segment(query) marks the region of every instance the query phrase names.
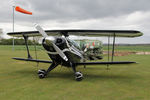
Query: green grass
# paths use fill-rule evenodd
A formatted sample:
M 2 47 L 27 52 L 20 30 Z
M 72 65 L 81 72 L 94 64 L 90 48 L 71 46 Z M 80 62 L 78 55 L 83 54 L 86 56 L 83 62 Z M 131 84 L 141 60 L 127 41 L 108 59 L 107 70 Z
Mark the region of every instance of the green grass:
M 49 74 L 46 79 L 39 79 L 37 75 L 37 70 L 43 68 L 48 68 L 49 64 L 39 64 L 39 67 L 36 67 L 36 63 L 17 61 L 10 58 L 15 57 L 26 57 L 26 52 L 24 46 L 17 46 L 13 52 L 11 46 L 0 46 L 0 99 L 3 100 L 79 100 L 135 100 L 150 100 L 150 70 L 149 63 L 150 55 L 132 55 L 119 57 L 115 57 L 115 61 L 116 60 L 124 61 L 123 60 L 140 62 L 138 64 L 124 65 L 110 65 L 110 70 L 106 70 L 106 65 L 87 66 L 85 70 L 82 65 L 76 69 L 80 71 L 85 75 L 83 81 L 77 83 L 74 79 L 74 76 L 72 70 L 64 67 L 59 66 L 51 72 Z M 40 50 L 37 50 L 38 58 L 48 60 L 48 56 Z M 35 48 L 31 47 L 31 53 L 34 58 L 34 49 Z M 144 49 L 138 46 L 137 50 L 141 51 Z M 150 49 L 145 50 L 150 52 Z M 131 50 L 130 48 L 126 50 Z M 126 47 L 121 47 L 124 48 Z
M 145 46 L 147 45 L 141 46 L 143 45 L 137 46 L 136 45 L 134 46 L 130 45 L 132 46 L 115 46 L 115 50 L 120 51 L 150 51 L 150 46 Z M 103 46 L 103 49 L 106 50 L 109 48 L 107 46 Z M 110 51 L 112 48 L 112 46 L 110 46 Z

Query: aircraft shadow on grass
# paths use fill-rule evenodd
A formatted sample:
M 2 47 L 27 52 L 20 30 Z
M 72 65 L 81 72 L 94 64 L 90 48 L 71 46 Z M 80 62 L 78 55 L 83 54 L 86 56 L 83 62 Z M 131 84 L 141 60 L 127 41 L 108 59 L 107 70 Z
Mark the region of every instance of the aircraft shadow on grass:
M 103 73 L 99 74 L 85 73 L 84 78 L 85 76 L 85 82 L 86 80 L 89 81 L 91 80 L 94 81 L 104 80 L 102 81 L 106 80 L 106 81 L 110 79 L 112 80 L 116 80 L 120 79 L 118 80 L 123 81 L 130 79 L 129 80 L 131 79 L 134 80 L 132 79 L 136 79 L 139 77 L 137 76 L 136 76 L 132 74 L 133 75 L 129 74 L 124 75 L 126 74 L 122 75 L 118 74 L 113 75 L 115 74 L 113 74 L 110 75 L 110 73 L 107 74 L 107 71 L 104 75 Z M 56 72 L 55 71 L 51 72 L 48 76 L 47 74 L 46 80 L 52 80 L 57 78 L 57 79 L 61 78 L 59 79 L 65 79 L 72 80 L 72 76 L 73 76 L 71 71 L 69 72 L 60 72 L 62 71 L 58 72 L 60 71 Z M 15 73 L 21 75 L 22 75 L 22 78 L 24 75 L 30 77 L 36 76 L 37 72 L 35 71 L 33 74 L 33 70 L 18 70 L 20 71 L 16 71 Z

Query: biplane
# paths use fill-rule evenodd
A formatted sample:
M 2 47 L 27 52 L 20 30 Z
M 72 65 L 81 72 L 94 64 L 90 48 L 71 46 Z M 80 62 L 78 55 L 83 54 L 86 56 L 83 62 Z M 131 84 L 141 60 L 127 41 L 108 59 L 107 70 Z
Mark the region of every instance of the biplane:
M 16 37 L 22 37 L 24 38 L 27 50 L 28 57 L 26 58 L 19 58 L 15 57 L 12 59 L 18 60 L 35 62 L 42 63 L 50 63 L 50 65 L 47 70 L 42 69 L 38 70 L 38 75 L 41 79 L 46 77 L 48 73 L 58 66 L 59 65 L 61 65 L 67 67 L 71 67 L 73 71 L 75 76 L 75 80 L 80 81 L 83 79 L 83 74 L 79 71 L 76 70 L 76 67 L 80 65 L 99 65 L 106 64 L 104 65 L 119 64 L 128 64 L 137 63 L 133 61 L 113 61 L 114 54 L 115 38 L 118 37 L 128 37 L 130 38 L 142 36 L 143 33 L 139 32 L 141 31 L 131 30 L 83 30 L 79 29 L 59 30 L 43 30 L 41 26 L 37 24 L 36 23 L 35 27 L 37 31 L 16 32 L 14 32 L 7 33 L 8 35 Z M 79 46 L 76 42 L 69 38 L 70 35 L 81 36 L 99 37 L 103 36 L 108 37 L 113 37 L 112 52 L 112 57 L 111 61 L 103 62 L 86 62 L 85 59 L 84 54 L 85 52 L 81 50 Z M 43 47 L 46 51 L 51 60 L 45 60 L 33 59 L 30 54 L 28 46 L 28 39 L 29 37 L 33 37 L 35 36 L 39 36 L 43 37 L 42 41 L 42 45 Z

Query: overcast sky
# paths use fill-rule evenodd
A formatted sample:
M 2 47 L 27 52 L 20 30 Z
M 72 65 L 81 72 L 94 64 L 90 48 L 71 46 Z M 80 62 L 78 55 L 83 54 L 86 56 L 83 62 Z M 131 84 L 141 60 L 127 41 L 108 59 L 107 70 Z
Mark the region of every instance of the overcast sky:
M 144 33 L 145 34 L 141 37 L 136 38 L 132 39 L 122 38 L 117 40 L 118 43 L 150 43 L 150 0 L 14 0 L 16 6 L 19 6 L 29 11 L 33 12 L 33 15 L 26 15 L 15 11 L 15 31 L 24 31 L 35 30 L 33 26 L 33 23 L 39 23 L 45 29 L 80 29 L 111 29 L 132 30 L 138 30 Z M 2 28 L 5 34 L 8 32 L 12 32 L 12 7 L 13 3 L 12 0 L 0 0 L 1 4 L 0 9 L 0 28 Z M 4 38 L 8 36 L 4 35 Z

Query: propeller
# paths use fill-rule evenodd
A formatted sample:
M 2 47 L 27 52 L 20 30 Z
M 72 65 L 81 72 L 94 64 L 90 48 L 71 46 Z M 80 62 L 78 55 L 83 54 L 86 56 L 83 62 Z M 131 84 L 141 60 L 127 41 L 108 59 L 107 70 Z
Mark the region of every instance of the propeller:
M 37 24 L 34 25 L 37 31 L 39 31 L 39 32 L 44 38 L 48 37 L 47 33 L 43 30 L 41 26 Z
M 52 42 L 54 48 L 59 55 L 66 61 L 68 61 L 68 59 L 64 53 L 63 53 L 61 49 L 58 49 L 60 48 L 56 45 L 54 45 L 56 44 Z M 39 31 L 39 32 L 44 38 L 48 37 L 47 33 L 43 30 L 41 26 L 37 24 L 34 25 L 37 31 Z

